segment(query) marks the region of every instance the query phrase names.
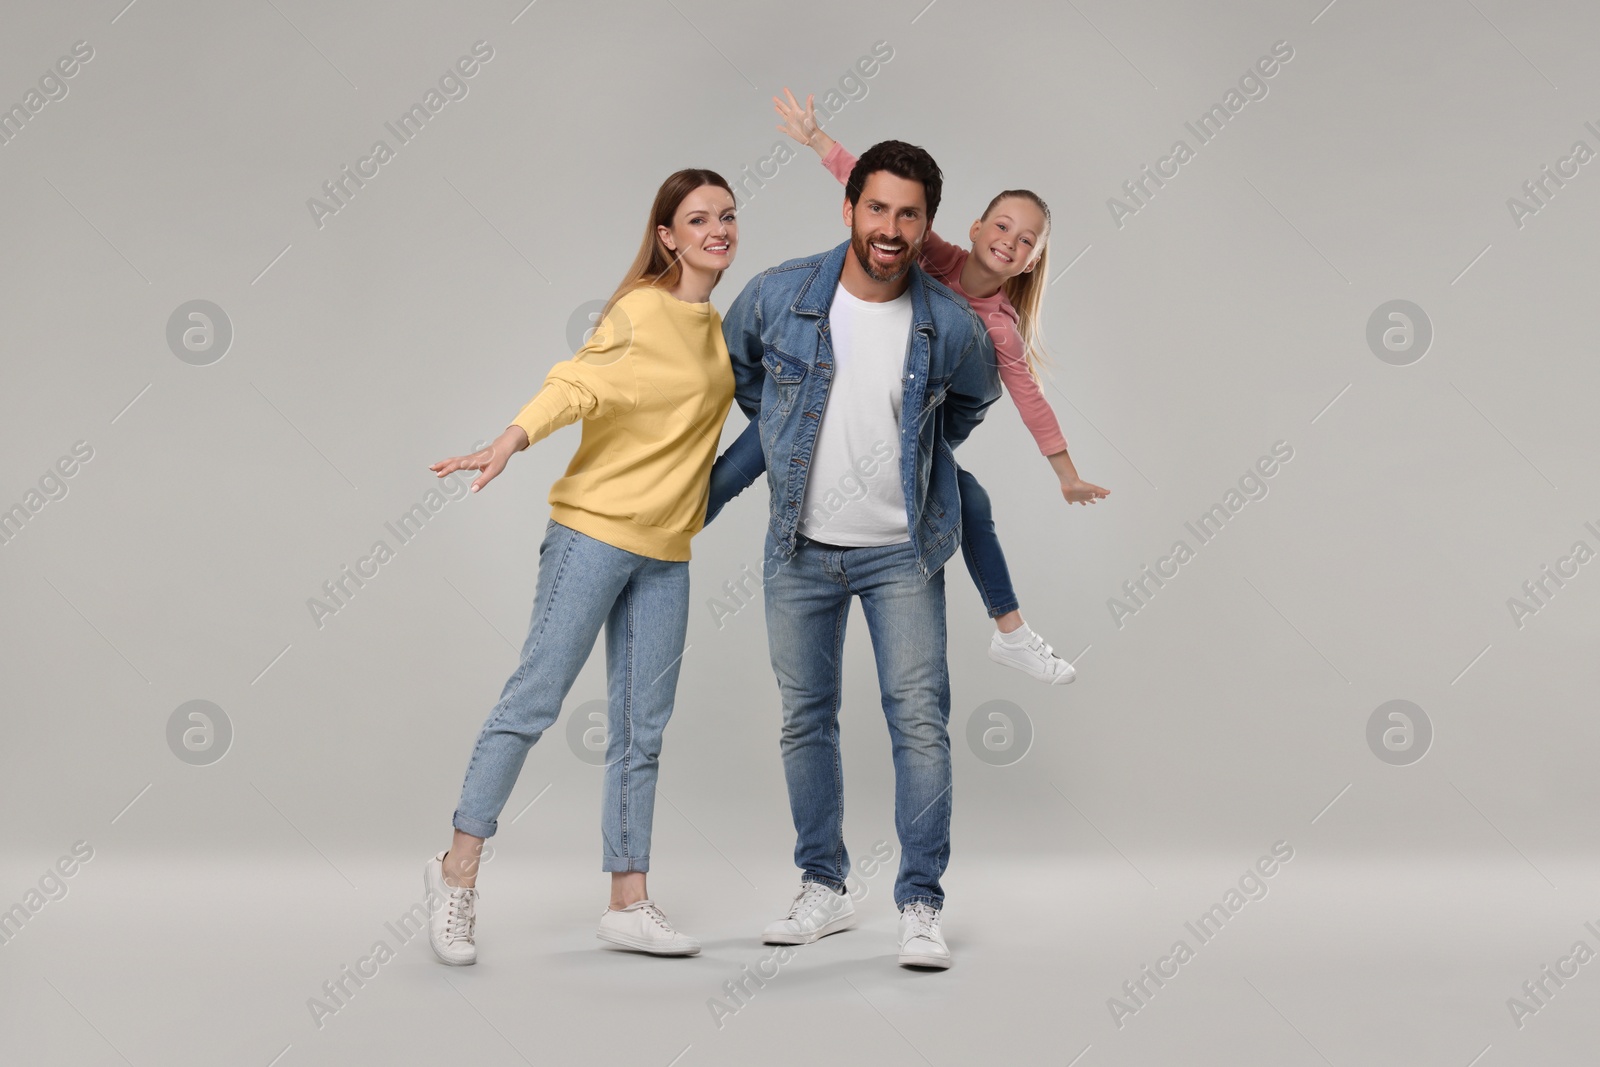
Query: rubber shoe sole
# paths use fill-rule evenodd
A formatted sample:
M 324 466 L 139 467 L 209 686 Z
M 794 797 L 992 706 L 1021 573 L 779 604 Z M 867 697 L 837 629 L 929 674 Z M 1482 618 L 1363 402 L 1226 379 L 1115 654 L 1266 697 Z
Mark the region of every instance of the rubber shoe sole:
M 853 928 L 857 925 L 859 916 L 853 913 L 830 921 L 810 933 L 795 934 L 775 933 L 777 934 L 764 934 L 762 943 L 771 944 L 800 945 L 813 943 L 823 937 Z
M 683 949 L 664 949 L 657 943 L 636 939 L 624 934 L 606 931 L 597 931 L 597 938 L 612 944 L 658 956 L 693 956 L 700 952 L 699 946 Z
M 1006 657 L 991 645 L 988 651 L 989 658 L 997 663 L 1025 674 L 1034 679 L 1053 685 L 1059 685 L 1068 684 L 1074 681 L 1077 675 L 1075 668 L 1053 678 L 1047 677 L 1025 665 Z
M 947 969 L 952 965 L 952 959 L 948 956 L 937 956 L 914 953 L 901 952 L 898 957 L 899 966 L 917 967 L 935 969 Z

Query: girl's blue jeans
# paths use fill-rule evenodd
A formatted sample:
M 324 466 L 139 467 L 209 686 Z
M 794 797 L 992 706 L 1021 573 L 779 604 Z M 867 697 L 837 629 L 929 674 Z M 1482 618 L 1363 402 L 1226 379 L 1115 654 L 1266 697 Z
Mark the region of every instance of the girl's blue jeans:
M 957 475 L 962 511 L 962 550 L 968 571 L 983 600 L 989 617 L 996 618 L 1020 607 L 995 527 L 990 497 L 970 471 L 958 467 Z

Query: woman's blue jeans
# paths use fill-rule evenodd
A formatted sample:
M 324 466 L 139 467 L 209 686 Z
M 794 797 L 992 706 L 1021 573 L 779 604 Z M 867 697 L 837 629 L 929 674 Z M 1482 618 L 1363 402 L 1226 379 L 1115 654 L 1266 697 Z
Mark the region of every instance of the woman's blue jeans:
M 605 626 L 609 713 L 602 818 L 603 872 L 648 871 L 655 789 L 663 731 L 671 715 L 686 636 L 689 602 L 689 564 L 637 556 L 551 520 L 540 548 L 536 598 L 520 662 L 482 728 L 471 757 L 452 825 L 473 836 L 491 838 L 530 748 L 557 719 L 564 701 Z

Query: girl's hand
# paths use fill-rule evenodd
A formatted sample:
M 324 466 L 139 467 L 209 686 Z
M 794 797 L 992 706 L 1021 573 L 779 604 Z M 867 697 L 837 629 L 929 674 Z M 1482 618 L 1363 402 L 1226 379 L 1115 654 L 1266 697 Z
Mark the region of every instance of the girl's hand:
M 775 127 L 801 144 L 809 146 L 821 156 L 825 156 L 834 144 L 834 140 L 822 131 L 817 123 L 814 112 L 814 94 L 809 95 L 803 110 L 790 90 L 786 86 L 784 92 L 788 102 L 773 96 L 775 108 L 785 120 L 784 124 Z
M 1071 479 L 1061 481 L 1061 488 L 1064 499 L 1069 503 L 1091 504 L 1108 495 L 1110 491 L 1098 486 L 1079 479 Z
M 469 455 L 452 457 L 429 466 L 441 478 L 459 470 L 477 470 L 484 473 L 470 485 L 471 491 L 476 492 L 491 481 L 503 471 L 510 456 L 528 445 L 526 432 L 519 426 L 512 426 L 486 448 Z

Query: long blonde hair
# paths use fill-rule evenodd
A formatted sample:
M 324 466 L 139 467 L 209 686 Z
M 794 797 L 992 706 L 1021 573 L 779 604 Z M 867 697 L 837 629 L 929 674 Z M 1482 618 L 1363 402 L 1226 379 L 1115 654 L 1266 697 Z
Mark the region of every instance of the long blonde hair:
M 996 195 L 980 217 L 985 220 L 1002 200 L 1012 197 L 1026 198 L 1041 210 L 1045 221 L 1044 232 L 1039 235 L 1036 265 L 1031 271 L 1008 278 L 1002 285 L 1002 290 L 1019 315 L 1018 331 L 1023 341 L 1026 363 L 1029 371 L 1037 381 L 1045 361 L 1042 345 L 1042 304 L 1048 276 L 1048 242 L 1051 220 L 1049 207 L 1036 193 L 1025 189 L 1004 190 Z
M 632 264 L 595 321 L 601 323 L 618 300 L 634 289 L 646 286 L 670 289 L 678 284 L 682 273 L 679 257 L 666 247 L 659 236 L 658 227 L 665 226 L 671 229 L 676 212 L 686 197 L 696 189 L 708 185 L 720 187 L 734 195 L 726 180 L 716 172 L 701 168 L 686 168 L 673 173 L 660 186 L 654 199 L 639 250 Z M 712 287 L 721 281 L 723 271 L 718 271 Z

